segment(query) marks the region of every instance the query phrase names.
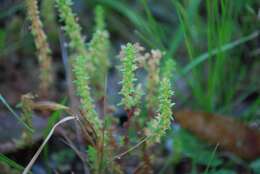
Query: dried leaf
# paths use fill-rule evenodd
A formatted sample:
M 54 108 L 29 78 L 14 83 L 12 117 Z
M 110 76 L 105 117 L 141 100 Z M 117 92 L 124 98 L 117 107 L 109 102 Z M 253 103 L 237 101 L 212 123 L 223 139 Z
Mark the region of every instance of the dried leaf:
M 52 111 L 62 110 L 69 111 L 69 107 L 65 106 L 64 105 L 49 101 L 40 101 L 32 103 L 32 108 L 36 110 L 40 110 L 43 111 L 47 110 Z
M 218 144 L 224 148 L 245 159 L 255 159 L 260 156 L 260 134 L 259 130 L 251 128 L 235 119 L 231 117 L 216 115 L 203 112 L 195 112 L 184 110 L 186 111 L 181 111 L 174 113 L 175 118 L 183 128 L 187 129 L 196 135 L 200 138 L 205 140 L 212 144 Z

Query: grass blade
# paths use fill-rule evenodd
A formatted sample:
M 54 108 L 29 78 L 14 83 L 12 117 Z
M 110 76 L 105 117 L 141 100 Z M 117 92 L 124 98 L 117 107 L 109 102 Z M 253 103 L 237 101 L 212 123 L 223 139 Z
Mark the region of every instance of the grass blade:
M 43 142 L 31 160 L 24 170 L 22 174 L 26 174 L 29 173 L 30 170 L 34 163 L 37 159 L 44 147 L 47 143 L 48 141 L 51 137 L 54 132 L 55 128 L 61 124 L 62 124 L 70 120 L 76 119 L 76 117 L 72 116 L 68 116 L 70 117 L 66 117 L 64 118 L 54 125 L 48 135 Z
M 34 130 L 28 126 L 25 122 L 23 122 L 19 115 L 14 111 L 4 98 L 0 93 L 0 100 L 6 107 L 15 117 L 22 125 L 32 133 L 34 132 Z
M 237 46 L 249 41 L 258 37 L 259 36 L 259 32 L 257 31 L 247 36 L 241 38 L 232 42 L 222 46 L 223 47 L 217 48 L 213 50 L 209 53 L 210 52 L 207 52 L 201 55 L 196 58 L 194 58 L 194 60 L 185 67 L 183 69 L 181 72 L 181 75 L 185 75 L 195 67 L 197 66 L 208 59 L 212 57 L 220 52 L 224 52 L 234 48 Z
M 15 169 L 19 171 L 23 171 L 24 169 L 24 167 L 18 164 L 14 161 L 5 156 L 6 155 L 0 154 L 0 162 L 2 162 Z

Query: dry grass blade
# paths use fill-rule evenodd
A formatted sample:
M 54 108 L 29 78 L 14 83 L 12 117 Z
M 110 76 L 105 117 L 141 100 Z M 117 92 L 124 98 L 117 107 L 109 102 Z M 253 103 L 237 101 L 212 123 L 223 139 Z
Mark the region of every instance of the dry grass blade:
M 56 127 L 70 120 L 76 119 L 76 117 L 72 116 L 68 116 L 70 117 L 66 117 L 61 120 L 53 126 L 53 127 L 46 138 L 37 151 L 29 163 L 26 167 L 22 174 L 26 174 L 29 173 L 30 170 L 32 166 L 36 160 L 46 144 L 51 137 Z
M 40 102 L 36 102 L 32 103 L 32 108 L 38 110 L 52 110 L 50 111 L 65 110 L 67 112 L 71 111 L 70 110 L 70 108 L 61 104 L 55 103 L 56 102 L 46 101 L 38 101 Z
M 129 153 L 141 145 L 145 142 L 151 137 L 148 136 L 146 137 L 145 137 L 138 143 L 126 151 L 121 153 L 117 155 L 113 158 L 114 160 L 118 159 L 122 159 L 120 158 Z

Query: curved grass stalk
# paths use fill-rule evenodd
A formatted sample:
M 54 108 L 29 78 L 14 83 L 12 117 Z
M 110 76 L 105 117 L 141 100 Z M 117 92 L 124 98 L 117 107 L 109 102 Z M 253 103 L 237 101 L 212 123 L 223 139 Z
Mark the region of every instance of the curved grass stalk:
M 46 145 L 48 141 L 51 137 L 54 132 L 55 128 L 62 124 L 68 121 L 76 119 L 78 119 L 74 116 L 69 116 L 67 117 L 66 117 L 61 120 L 53 126 L 48 135 L 43 142 L 33 157 L 24 170 L 22 174 L 26 174 L 30 172 L 30 170 L 34 163 L 37 159 L 44 147 Z

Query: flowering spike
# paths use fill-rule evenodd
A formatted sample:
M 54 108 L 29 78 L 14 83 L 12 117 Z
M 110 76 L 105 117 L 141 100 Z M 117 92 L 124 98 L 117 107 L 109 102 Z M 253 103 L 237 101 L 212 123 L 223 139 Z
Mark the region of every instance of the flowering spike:
M 102 135 L 101 134 L 101 121 L 98 117 L 98 115 L 93 104 L 92 98 L 90 94 L 89 79 L 91 72 L 93 72 L 94 68 L 91 61 L 90 56 L 85 47 L 84 40 L 81 34 L 81 29 L 71 9 L 72 2 L 69 0 L 56 0 L 60 17 L 65 23 L 64 29 L 66 33 L 70 38 L 70 42 L 69 44 L 70 48 L 74 51 L 76 55 L 73 61 L 73 71 L 75 79 L 75 84 L 77 93 L 80 97 L 82 110 L 84 111 L 86 119 L 92 124 L 98 136 Z
M 170 80 L 171 80 L 173 76 L 172 76 L 174 72 L 176 69 L 176 62 L 172 59 L 168 58 L 165 62 L 165 63 L 162 69 L 162 77 L 165 77 L 169 79 Z
M 94 128 L 97 133 L 97 135 L 101 135 L 99 133 L 101 126 L 101 122 L 95 110 L 92 99 L 90 93 L 89 82 L 89 78 L 86 72 L 86 65 L 85 67 L 86 59 L 82 56 L 78 56 L 75 60 L 73 64 L 73 70 L 75 77 L 75 84 L 77 92 L 81 99 L 81 106 L 83 111 L 84 111 L 86 119 L 92 124 Z
M 148 123 L 148 127 L 146 131 L 148 137 L 149 136 L 150 137 L 148 142 L 151 144 L 155 143 L 160 141 L 161 137 L 165 134 L 166 130 L 169 129 L 171 123 L 172 117 L 172 113 L 171 106 L 174 104 L 171 102 L 171 98 L 173 94 L 173 92 L 171 89 L 171 85 L 169 79 L 164 77 L 160 83 L 160 88 L 159 93 L 160 91 L 159 104 L 160 102 L 159 106 L 158 115 L 152 120 Z
M 69 46 L 73 52 L 74 51 L 77 54 L 83 56 L 86 61 L 87 70 L 88 74 L 92 73 L 94 69 L 94 67 L 91 58 L 88 53 L 86 47 L 85 48 L 84 38 L 81 33 L 81 28 L 79 24 L 77 22 L 76 17 L 72 11 L 71 7 L 70 6 L 72 5 L 72 1 L 70 0 L 56 0 L 57 5 L 59 13 L 61 20 L 65 22 L 65 24 L 63 28 L 64 29 L 66 34 L 69 36 L 70 40 Z
M 102 6 L 98 5 L 95 9 L 95 25 L 96 25 L 95 29 L 96 31 L 100 30 L 102 30 L 100 31 L 105 30 L 105 23 L 104 14 L 104 10 Z
M 34 41 L 37 49 L 39 62 L 40 66 L 40 83 L 41 81 L 40 87 L 40 91 L 41 91 L 43 95 L 47 95 L 50 86 L 53 80 L 51 62 L 51 52 L 47 39 L 46 35 L 43 29 L 42 23 L 39 16 L 39 12 L 37 2 L 36 0 L 26 0 L 26 4 L 28 13 L 28 18 L 30 19 L 31 23 L 31 27 L 32 33 L 34 37 Z
M 31 128 L 33 127 L 32 120 L 32 113 L 33 115 L 32 107 L 32 103 L 33 103 L 32 99 L 34 98 L 32 94 L 25 94 L 27 95 L 22 95 L 21 99 L 21 103 L 22 113 L 21 117 L 24 123 L 30 127 Z M 24 129 L 23 131 L 22 138 L 25 143 L 32 143 L 32 135 L 33 135 L 31 131 L 28 131 L 28 129 Z
M 136 91 L 134 83 L 137 79 L 136 80 L 134 72 L 137 68 L 136 63 L 136 56 L 137 52 L 134 45 L 130 43 L 126 44 L 128 45 L 122 47 L 122 49 L 120 53 L 120 57 L 122 61 L 123 64 L 121 70 L 123 77 L 122 81 L 120 83 L 122 84 L 122 88 L 120 92 L 119 92 L 123 97 L 120 104 L 124 106 L 126 110 L 127 109 L 130 109 L 136 105 L 138 101 L 137 102 L 136 97 L 135 91 Z M 139 97 L 137 97 L 137 98 L 141 98 Z
M 96 10 L 96 29 L 90 42 L 88 50 L 91 57 L 95 66 L 96 71 L 93 73 L 93 77 L 91 79 L 93 80 L 94 86 L 98 89 L 100 89 L 95 93 L 100 96 L 100 92 L 104 92 L 105 84 L 104 84 L 108 69 L 109 65 L 109 51 L 110 45 L 109 38 L 109 34 L 105 29 L 104 12 L 102 7 L 97 5 Z
M 159 50 L 151 50 L 151 51 L 150 55 L 148 52 L 147 65 L 147 67 L 146 68 L 148 72 L 147 83 L 147 94 L 146 98 L 147 102 L 147 107 L 150 111 L 151 110 L 157 106 L 158 102 L 157 95 L 158 97 L 158 89 L 160 81 L 160 67 L 159 67 L 162 56 L 163 55 L 161 51 Z

